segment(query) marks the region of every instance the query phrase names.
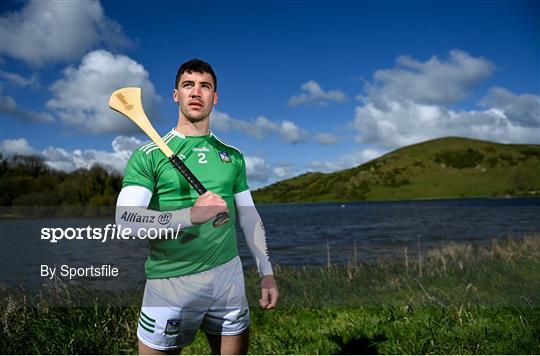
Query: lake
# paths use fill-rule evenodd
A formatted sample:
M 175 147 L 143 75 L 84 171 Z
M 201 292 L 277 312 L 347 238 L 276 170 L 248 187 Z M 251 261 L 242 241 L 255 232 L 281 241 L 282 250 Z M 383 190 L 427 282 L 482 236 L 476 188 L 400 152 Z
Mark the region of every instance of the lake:
M 528 234 L 540 233 L 540 198 L 512 199 L 470 199 L 342 203 L 334 204 L 286 204 L 262 205 L 258 207 L 266 228 L 272 261 L 283 266 L 326 265 L 329 259 L 332 264 L 346 264 L 355 259 L 360 262 L 374 262 L 380 257 L 403 258 L 404 248 L 411 255 L 418 253 L 418 243 L 422 251 L 453 242 L 489 243 L 492 239 L 520 238 Z M 140 240 L 99 242 L 87 240 L 71 241 L 61 241 L 55 244 L 40 239 L 41 227 L 67 227 L 104 226 L 115 221 L 110 218 L 71 218 L 67 219 L 0 219 L 2 247 L 0 254 L 2 265 L 0 272 L 0 282 L 13 286 L 21 283 L 32 289 L 47 282 L 48 278 L 40 276 L 40 265 L 63 265 L 78 266 L 112 264 L 119 269 L 119 277 L 96 278 L 82 281 L 102 286 L 129 289 L 144 286 L 143 264 L 147 254 L 147 241 Z M 245 267 L 253 267 L 253 262 L 242 236 L 239 234 L 240 255 Z

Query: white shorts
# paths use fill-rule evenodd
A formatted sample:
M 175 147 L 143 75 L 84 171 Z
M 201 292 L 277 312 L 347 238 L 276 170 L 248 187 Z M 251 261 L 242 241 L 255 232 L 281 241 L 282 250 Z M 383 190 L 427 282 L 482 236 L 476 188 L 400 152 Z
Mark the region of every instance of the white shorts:
M 243 272 L 239 256 L 230 261 L 207 271 L 180 277 L 147 280 L 138 324 L 137 335 L 140 341 L 151 348 L 158 350 L 168 350 L 180 348 L 186 346 L 192 342 L 200 326 L 205 333 L 216 335 L 237 335 L 246 331 L 250 324 L 249 310 L 245 293 Z

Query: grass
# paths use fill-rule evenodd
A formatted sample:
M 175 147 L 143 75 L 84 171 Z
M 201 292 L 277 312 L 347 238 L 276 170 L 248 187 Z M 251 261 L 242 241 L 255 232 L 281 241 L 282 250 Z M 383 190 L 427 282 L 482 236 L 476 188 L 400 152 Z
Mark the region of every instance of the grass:
M 427 354 L 540 354 L 540 235 L 512 239 L 487 245 L 453 244 L 418 255 L 412 251 L 395 260 L 380 260 L 375 264 L 358 263 L 353 260 L 346 266 L 290 268 L 276 268 L 276 277 L 280 287 L 281 297 L 279 309 L 264 312 L 255 307 L 250 310 L 252 319 L 250 353 L 261 354 L 329 354 L 342 353 Z M 119 354 L 136 352 L 136 326 L 142 291 L 134 293 L 111 293 L 58 284 L 36 296 L 19 289 L 2 288 L 0 310 L 2 329 L 0 348 L 3 353 L 72 353 Z M 250 305 L 255 306 L 258 298 L 257 277 L 255 271 L 246 271 L 246 285 Z M 205 354 L 210 352 L 203 334 L 199 333 L 194 343 L 183 352 Z

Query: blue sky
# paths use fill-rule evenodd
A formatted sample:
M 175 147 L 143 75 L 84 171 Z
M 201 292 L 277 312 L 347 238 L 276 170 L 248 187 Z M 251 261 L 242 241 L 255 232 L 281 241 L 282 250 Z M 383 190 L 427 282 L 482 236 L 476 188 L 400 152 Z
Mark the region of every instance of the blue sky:
M 219 101 L 211 118 L 214 133 L 242 150 L 247 159 L 249 184 L 254 188 L 308 171 L 334 171 L 358 165 L 398 147 L 442 136 L 463 136 L 500 142 L 540 143 L 540 7 L 537 1 L 331 1 L 258 2 L 228 1 L 219 2 L 143 1 L 7 1 L 1 4 L 0 80 L 1 148 L 6 157 L 17 153 L 41 155 L 51 167 L 69 171 L 98 163 L 121 172 L 132 150 L 145 139 L 130 122 L 107 109 L 106 98 L 117 87 L 136 85 L 143 87 L 145 106 L 158 131 L 164 134 L 175 125 L 178 110 L 171 99 L 175 73 L 182 62 L 195 57 L 211 62 L 218 76 Z

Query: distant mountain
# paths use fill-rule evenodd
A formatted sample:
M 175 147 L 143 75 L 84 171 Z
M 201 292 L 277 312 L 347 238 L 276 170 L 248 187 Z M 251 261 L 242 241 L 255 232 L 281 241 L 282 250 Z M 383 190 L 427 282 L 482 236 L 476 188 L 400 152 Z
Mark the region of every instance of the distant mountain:
M 375 200 L 414 199 L 471 197 L 534 196 L 540 196 L 540 145 L 510 144 L 503 144 L 457 137 L 446 137 L 432 140 L 400 148 L 381 157 L 356 167 L 332 173 L 308 173 L 267 186 L 257 190 L 253 193 L 256 203 L 287 202 L 315 202 Z

